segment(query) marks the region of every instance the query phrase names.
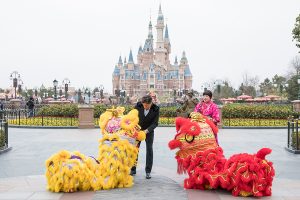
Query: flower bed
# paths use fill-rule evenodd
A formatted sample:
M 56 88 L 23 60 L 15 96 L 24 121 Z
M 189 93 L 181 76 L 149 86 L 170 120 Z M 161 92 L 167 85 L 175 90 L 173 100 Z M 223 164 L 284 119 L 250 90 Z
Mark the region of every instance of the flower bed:
M 78 126 L 78 118 L 64 117 L 33 117 L 31 118 L 27 118 L 13 119 L 9 119 L 8 121 L 9 125 L 31 126 L 54 126 L 52 127 L 59 126 L 74 126 L 74 127 Z
M 226 118 L 224 119 L 223 117 L 222 122 L 223 126 L 228 126 L 232 127 L 236 126 L 253 127 L 261 127 L 265 126 L 270 127 L 278 127 L 287 126 L 287 119 L 258 119 L 240 118 L 229 118 L 231 119 Z

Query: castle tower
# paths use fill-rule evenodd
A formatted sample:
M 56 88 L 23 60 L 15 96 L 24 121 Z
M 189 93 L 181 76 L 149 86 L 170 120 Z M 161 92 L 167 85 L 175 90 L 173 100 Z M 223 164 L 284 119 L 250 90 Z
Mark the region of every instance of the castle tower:
M 164 30 L 164 17 L 162 13 L 161 6 L 160 4 L 159 9 L 159 11 L 158 15 L 156 28 L 157 32 L 157 38 L 155 52 L 155 59 L 156 63 L 160 66 L 163 66 L 167 71 L 166 56 L 167 50 L 165 49 L 164 42 L 163 32 Z
M 142 56 L 143 52 L 142 46 L 139 46 L 137 58 L 137 64 L 141 64 L 142 62 L 142 58 L 143 60 Z
M 134 68 L 134 63 L 133 58 L 132 51 L 130 48 L 130 51 L 128 60 L 128 64 L 127 67 L 128 65 L 128 70 L 133 70 Z
M 118 67 L 121 68 L 123 64 L 121 56 L 119 56 Z
M 168 26 L 166 25 L 165 33 L 164 40 L 164 46 L 168 53 L 169 55 L 171 52 L 171 46 L 169 36 L 168 30 Z

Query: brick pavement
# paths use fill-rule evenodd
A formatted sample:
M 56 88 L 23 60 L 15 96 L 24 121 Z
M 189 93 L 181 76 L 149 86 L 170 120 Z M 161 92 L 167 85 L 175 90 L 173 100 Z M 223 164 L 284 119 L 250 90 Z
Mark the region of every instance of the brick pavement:
M 153 178 L 149 180 L 144 179 L 145 148 L 145 144 L 142 143 L 139 160 L 139 164 L 134 187 L 127 189 L 115 189 L 106 191 L 88 192 L 80 192 L 69 194 L 57 193 L 59 194 L 49 192 L 45 190 L 46 185 L 44 175 L 44 161 L 52 154 L 62 149 L 73 150 L 78 150 L 87 155 L 97 155 L 98 140 L 100 136 L 98 129 L 83 130 L 77 129 L 29 129 L 9 128 L 9 139 L 12 150 L 0 155 L 0 200 L 6 199 L 23 200 L 27 199 L 56 200 L 81 199 L 85 200 L 100 199 L 170 199 L 174 200 L 181 199 L 187 199 L 191 200 L 198 199 L 216 200 L 239 199 L 243 199 L 240 197 L 232 197 L 230 193 L 220 190 L 208 191 L 190 190 L 186 190 L 182 187 L 184 175 L 176 175 L 176 161 L 174 158 L 174 151 L 170 151 L 167 146 L 168 141 L 173 138 L 175 131 L 173 127 L 159 127 L 156 131 L 154 146 L 154 165 L 152 174 Z M 274 163 L 276 173 L 273 186 L 273 196 L 264 198 L 264 199 L 285 200 L 293 200 L 300 199 L 300 175 L 299 171 L 300 161 L 300 155 L 291 154 L 284 150 L 286 143 L 286 130 L 282 129 L 224 129 L 220 131 L 219 140 L 226 156 L 227 157 L 235 153 L 245 152 L 254 153 L 262 147 L 269 147 L 273 149 L 272 154 L 267 158 Z

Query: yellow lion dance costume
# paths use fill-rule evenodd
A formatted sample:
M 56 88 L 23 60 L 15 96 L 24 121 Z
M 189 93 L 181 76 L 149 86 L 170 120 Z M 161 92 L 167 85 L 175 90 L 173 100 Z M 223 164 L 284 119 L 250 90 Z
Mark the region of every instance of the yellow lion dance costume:
M 136 146 L 137 141 L 141 141 L 145 139 L 145 132 L 140 130 L 137 110 L 132 110 L 126 115 L 122 115 L 125 110 L 122 106 L 115 109 L 107 109 L 107 111 L 100 116 L 99 123 L 103 137 L 99 141 L 99 154 L 97 159 L 84 155 L 79 152 L 71 152 L 63 150 L 51 156 L 46 162 L 46 169 L 47 189 L 53 192 L 69 192 L 107 189 L 129 187 L 133 186 L 133 177 L 129 175 L 131 167 L 135 166 L 138 153 L 138 149 Z

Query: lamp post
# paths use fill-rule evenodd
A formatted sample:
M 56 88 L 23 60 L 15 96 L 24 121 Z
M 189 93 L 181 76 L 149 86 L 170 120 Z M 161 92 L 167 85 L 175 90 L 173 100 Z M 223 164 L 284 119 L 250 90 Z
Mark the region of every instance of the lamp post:
M 57 91 L 58 81 L 56 79 L 53 81 L 54 91 L 54 100 L 57 100 Z
M 65 92 L 65 97 L 67 101 L 68 98 L 68 89 L 70 84 L 70 80 L 67 78 L 65 78 L 62 83 L 63 83 Z
M 59 86 L 59 95 L 60 101 L 62 99 L 63 93 L 62 86 Z
M 17 71 L 13 71 L 10 75 L 10 79 L 13 80 L 13 86 L 15 89 L 15 99 L 16 97 L 17 90 L 18 84 L 18 80 L 20 80 L 20 75 Z

